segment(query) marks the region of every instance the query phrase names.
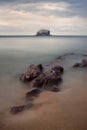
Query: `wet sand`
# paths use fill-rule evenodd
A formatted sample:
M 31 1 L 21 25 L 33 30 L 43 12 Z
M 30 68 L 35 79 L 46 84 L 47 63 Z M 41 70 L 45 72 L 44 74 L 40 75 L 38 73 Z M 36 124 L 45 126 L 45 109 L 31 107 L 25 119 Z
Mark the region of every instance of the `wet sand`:
M 72 65 L 75 61 L 79 60 L 79 58 L 73 57 L 69 57 L 65 60 L 60 62 L 64 67 L 65 68 L 65 72 L 63 76 L 63 82 L 60 86 L 60 92 L 56 93 L 48 91 L 45 91 L 40 94 L 39 97 L 35 98 L 34 103 L 34 107 L 29 110 L 23 112 L 17 115 L 11 115 L 7 109 L 7 112 L 5 113 L 0 113 L 0 130 L 86 130 L 87 128 L 87 69 L 72 69 Z M 23 100 L 24 103 L 24 99 L 23 94 L 22 92 L 21 97 L 23 99 L 17 101 L 17 104 L 22 102 L 21 101 Z M 58 60 L 57 62 L 53 62 L 53 64 L 59 64 Z M 24 94 L 26 90 L 27 89 L 24 89 Z

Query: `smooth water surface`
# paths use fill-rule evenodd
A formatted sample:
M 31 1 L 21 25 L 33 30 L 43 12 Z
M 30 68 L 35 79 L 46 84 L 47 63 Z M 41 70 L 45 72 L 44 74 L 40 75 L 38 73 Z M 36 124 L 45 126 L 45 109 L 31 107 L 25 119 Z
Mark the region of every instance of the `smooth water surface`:
M 81 53 L 86 53 L 87 51 L 87 37 L 28 37 L 18 37 L 20 38 L 13 37 L 9 37 L 3 38 L 4 37 L 0 38 L 0 77 L 4 76 L 8 76 L 8 77 L 12 75 L 14 76 L 22 71 L 24 71 L 25 68 L 29 66 L 28 65 L 33 63 L 35 64 L 42 63 L 46 64 L 50 62 L 54 58 L 59 55 L 66 53 L 72 52 Z
M 2 117 L 2 113 L 4 113 L 9 110 L 9 108 L 15 104 L 16 105 L 24 102 L 24 95 L 26 91 L 24 85 L 20 83 L 19 79 L 19 75 L 24 72 L 25 72 L 26 68 L 31 64 L 37 64 L 41 63 L 45 65 L 51 63 L 54 59 L 60 55 L 62 55 L 68 53 L 83 54 L 87 54 L 87 37 L 70 37 L 66 36 L 68 37 L 0 37 L 0 121 Z M 62 112 L 63 111 L 64 112 L 66 116 L 64 117 L 64 115 L 59 115 L 60 118 L 58 118 L 59 122 L 63 120 L 61 119 L 65 118 L 66 122 L 71 120 L 71 118 L 69 117 L 71 113 L 68 110 L 74 109 L 74 113 L 78 112 L 77 108 L 78 108 L 77 103 L 81 106 L 85 106 L 81 109 L 81 111 L 79 109 L 79 113 L 81 112 L 82 115 L 83 111 L 85 116 L 86 114 L 84 110 L 83 108 L 87 108 L 87 104 L 85 103 L 87 98 L 85 98 L 84 102 L 78 96 L 82 95 L 82 99 L 84 99 L 83 97 L 87 91 L 86 87 L 87 85 L 86 80 L 87 82 L 86 74 L 87 76 L 87 70 L 72 70 L 72 67 L 73 63 L 82 59 L 82 57 L 75 56 L 71 57 L 68 56 L 66 60 L 61 63 L 64 67 L 65 65 L 64 83 L 62 86 L 63 91 L 62 89 L 60 96 L 60 100 L 61 98 L 61 94 L 63 98 L 64 95 L 66 97 L 60 102 L 62 102 L 60 106 Z M 68 130 L 68 128 L 63 126 L 64 128 L 60 130 Z M 71 122 L 70 121 L 71 124 L 69 128 L 73 126 Z M 75 98 L 78 100 L 75 104 L 74 102 L 76 101 Z M 78 120 L 76 115 L 75 119 Z M 75 105 L 76 107 L 72 107 Z M 75 95 L 72 94 L 75 93 Z M 58 127 L 59 126 L 55 127 L 58 128 Z M 75 127 L 74 130 L 76 130 Z M 78 90 L 79 92 L 76 91 Z M 69 106 L 70 103 L 71 105 Z M 56 116 L 57 112 L 55 115 Z M 59 127 L 60 129 L 60 124 Z

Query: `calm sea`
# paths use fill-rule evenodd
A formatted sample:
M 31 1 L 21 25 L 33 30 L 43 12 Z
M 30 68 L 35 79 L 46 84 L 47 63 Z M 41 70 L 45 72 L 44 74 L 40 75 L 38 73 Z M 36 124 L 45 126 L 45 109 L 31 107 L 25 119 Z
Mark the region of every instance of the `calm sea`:
M 19 79 L 19 75 L 24 72 L 25 72 L 26 68 L 31 64 L 39 64 L 37 63 L 47 64 L 51 63 L 57 56 L 62 55 L 67 53 L 86 54 L 87 54 L 87 36 L 64 36 L 61 36 L 57 37 L 0 37 L 0 113 L 4 112 L 12 106 L 12 105 L 17 104 L 23 103 L 24 94 L 26 91 L 26 90 L 23 84 L 20 83 Z M 65 81 L 65 86 L 70 86 L 68 87 L 78 84 L 77 86 L 82 85 L 84 90 L 83 95 L 84 95 L 87 90 L 86 88 L 85 90 L 87 83 L 86 84 L 87 78 L 86 80 L 87 69 L 86 72 L 84 70 L 78 72 L 72 71 L 72 68 L 70 72 L 66 72 L 65 70 L 65 75 L 66 75 L 64 79 Z M 66 63 L 64 62 L 63 64 L 66 64 L 67 68 L 73 61 L 74 64 L 74 62 L 73 58 L 70 62 L 70 56 L 69 58 L 69 62 L 67 59 Z M 76 61 L 82 57 L 74 57 Z M 71 97 L 73 100 L 73 93 Z M 84 105 L 82 104 L 81 104 L 82 106 Z M 74 78 L 75 76 L 75 80 Z

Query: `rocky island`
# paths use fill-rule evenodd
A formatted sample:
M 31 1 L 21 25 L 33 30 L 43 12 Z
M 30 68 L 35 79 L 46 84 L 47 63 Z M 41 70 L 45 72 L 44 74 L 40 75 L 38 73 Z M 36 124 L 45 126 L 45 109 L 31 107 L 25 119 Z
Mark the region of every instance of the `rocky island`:
M 50 34 L 50 30 L 44 29 L 39 30 L 36 34 L 36 36 L 52 36 Z

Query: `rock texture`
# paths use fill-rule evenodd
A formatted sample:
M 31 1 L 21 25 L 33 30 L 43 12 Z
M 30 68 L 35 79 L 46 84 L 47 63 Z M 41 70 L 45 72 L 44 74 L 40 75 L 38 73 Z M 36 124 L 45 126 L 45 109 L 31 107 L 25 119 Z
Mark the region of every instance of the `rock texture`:
M 56 66 L 52 68 L 53 71 L 58 75 L 59 75 L 63 74 L 64 70 L 65 69 L 61 66 Z
M 77 68 L 75 67 L 87 68 L 87 59 L 84 59 L 80 62 L 82 63 L 77 63 L 72 67 Z
M 34 80 L 33 87 L 41 88 L 46 89 L 50 89 L 51 90 L 54 84 L 55 85 L 59 85 L 59 84 L 62 80 L 62 78 L 53 71 L 49 71 L 47 72 L 42 74 Z
M 39 30 L 36 34 L 36 36 L 50 36 L 50 30 L 42 29 L 43 30 Z
M 43 71 L 43 66 L 40 64 L 36 66 L 34 65 L 30 65 L 26 72 L 20 76 L 20 80 L 24 82 L 28 82 L 34 79 L 40 75 Z
M 22 82 L 29 82 L 33 81 L 32 83 L 32 87 L 39 88 L 49 89 L 50 87 L 50 91 L 54 85 L 58 85 L 57 86 L 61 83 L 62 80 L 61 75 L 63 74 L 64 70 L 64 68 L 63 67 L 58 65 L 53 67 L 49 70 L 47 71 L 43 71 L 45 70 L 41 64 L 37 65 L 30 65 L 27 71 L 23 74 L 22 74 L 20 78 Z M 26 95 L 30 95 L 35 94 L 36 91 L 39 91 L 37 90 L 33 90 Z
M 40 94 L 41 90 L 37 88 L 36 88 L 32 90 L 28 92 L 27 91 L 26 98 L 35 97 L 36 97 Z
M 12 107 L 10 111 L 11 114 L 17 114 L 24 111 L 24 110 L 29 109 L 34 105 L 31 103 L 26 104 L 28 105 L 21 105 Z

